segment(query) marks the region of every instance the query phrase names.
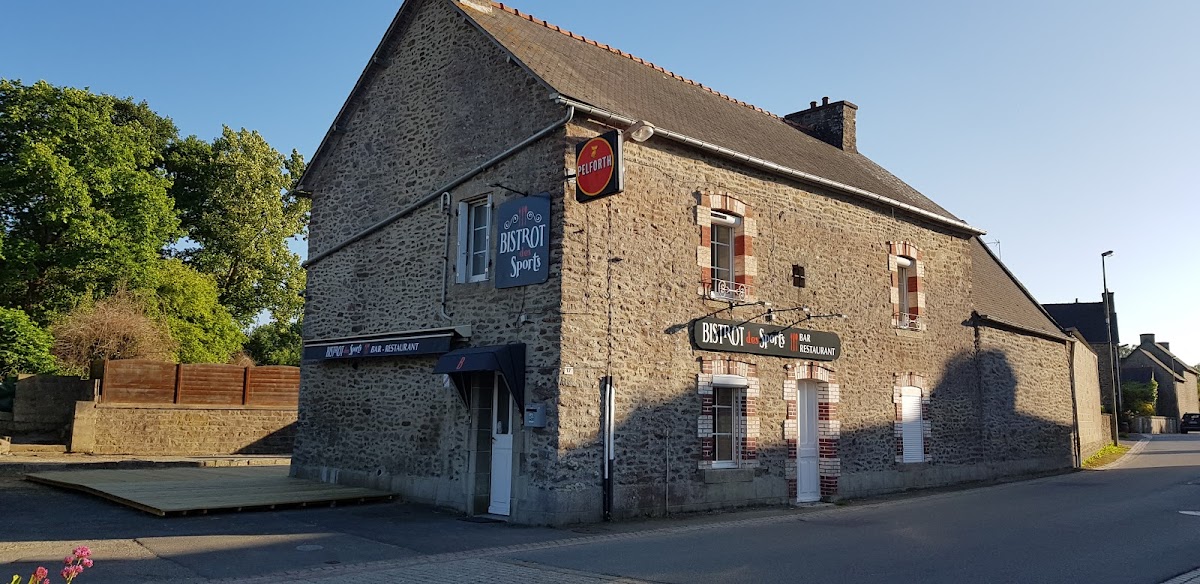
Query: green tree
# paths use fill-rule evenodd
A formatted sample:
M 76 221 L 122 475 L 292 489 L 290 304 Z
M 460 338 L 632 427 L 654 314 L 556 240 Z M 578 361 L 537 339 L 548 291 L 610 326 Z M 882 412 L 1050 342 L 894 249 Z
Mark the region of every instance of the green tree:
M 176 259 L 160 260 L 155 287 L 141 291 L 152 317 L 163 322 L 172 337 L 178 344 L 176 359 L 184 363 L 225 363 L 233 353 L 241 349 L 246 337 L 230 313 L 219 301 L 215 280 L 209 275 L 200 273 Z
M 148 281 L 165 245 L 179 236 L 179 223 L 167 191 L 171 183 L 162 164 L 164 147 L 178 134 L 172 122 L 149 109 L 148 105 L 76 88 L 57 87 L 43 81 L 31 85 L 0 79 L 0 228 L 3 232 L 3 257 L 0 261 L 0 306 L 21 308 L 42 326 L 88 299 L 102 297 L 126 283 L 136 287 Z
M 209 144 L 193 136 L 172 145 L 167 152 L 167 166 L 175 182 L 170 192 L 179 211 L 186 237 L 177 254 L 197 270 L 215 277 L 221 301 L 244 327 L 249 325 L 259 313 L 269 311 L 276 321 L 291 321 L 298 318 L 302 305 L 299 293 L 304 289 L 304 272 L 300 266 L 300 258 L 287 247 L 288 240 L 305 234 L 311 203 L 289 190 L 304 168 L 303 158 L 295 151 L 287 158 L 273 148 L 257 132 L 224 127 L 222 135 Z
M 1152 377 L 1149 382 L 1126 381 L 1121 383 L 1122 402 L 1126 415 L 1139 416 L 1155 416 L 1158 393 L 1158 383 Z
M 55 362 L 51 352 L 53 341 L 51 334 L 35 324 L 23 311 L 16 309 L 0 308 L 0 377 L 7 377 L 21 373 L 35 374 L 53 372 L 55 368 Z
M 301 361 L 302 341 L 301 333 L 302 325 L 299 321 L 287 322 L 281 322 L 275 321 L 256 327 L 251 333 L 245 347 L 246 353 L 259 365 L 286 365 L 299 366 Z

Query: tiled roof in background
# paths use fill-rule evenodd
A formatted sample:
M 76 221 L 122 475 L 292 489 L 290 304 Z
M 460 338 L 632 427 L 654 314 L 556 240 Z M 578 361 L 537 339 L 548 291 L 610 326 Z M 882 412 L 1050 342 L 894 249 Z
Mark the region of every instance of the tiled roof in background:
M 977 236 L 970 240 L 972 269 L 971 296 L 975 310 L 980 314 L 994 320 L 1058 338 L 1066 338 L 1059 326 L 1046 314 L 1032 297 L 991 252 Z
M 496 2 L 490 11 L 481 11 L 464 4 L 461 10 L 544 82 L 566 97 L 633 119 L 644 120 L 659 127 L 813 175 L 862 189 L 952 219 L 958 218 L 858 152 L 846 152 L 799 131 L 775 115 L 674 74 L 658 66 L 607 45 L 590 40 Z M 799 103 L 797 111 L 808 105 Z

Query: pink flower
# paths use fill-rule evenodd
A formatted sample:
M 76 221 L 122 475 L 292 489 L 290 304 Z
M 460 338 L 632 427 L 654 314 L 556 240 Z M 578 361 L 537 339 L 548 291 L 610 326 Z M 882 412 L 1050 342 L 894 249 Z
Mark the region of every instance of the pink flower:
M 81 561 L 81 565 L 86 568 L 90 568 L 93 566 L 93 562 L 94 561 L 89 558 L 85 558 Z
M 63 563 L 64 565 L 68 565 L 72 564 L 75 560 L 75 556 L 71 555 L 73 556 L 68 556 L 64 558 Z
M 69 579 L 73 577 L 74 573 L 71 567 L 67 566 L 69 567 L 64 567 L 60 574 L 63 579 Z
M 41 584 L 50 584 L 50 580 L 47 578 L 42 580 Z
M 91 551 L 89 547 L 85 546 L 79 546 L 72 551 L 73 555 L 83 558 L 87 558 L 91 555 Z
M 48 574 L 48 570 L 44 567 L 39 566 L 34 572 L 35 580 L 43 580 L 47 579 Z

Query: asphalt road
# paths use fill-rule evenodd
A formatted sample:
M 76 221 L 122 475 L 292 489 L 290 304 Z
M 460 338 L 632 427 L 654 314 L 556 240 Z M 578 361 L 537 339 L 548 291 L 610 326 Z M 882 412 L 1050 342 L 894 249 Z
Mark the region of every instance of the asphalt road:
M 634 581 L 703 583 L 712 582 L 1101 582 L 1157 584 L 1200 566 L 1200 516 L 1179 513 L 1200 510 L 1200 435 L 1156 435 L 1143 451 L 1112 470 L 1083 472 L 981 488 L 803 511 L 777 510 L 559 529 L 460 522 L 453 514 L 397 503 L 334 508 L 159 518 L 86 495 L 9 479 L 0 479 L 0 577 L 55 563 L 76 544 L 94 547 L 97 566 L 79 578 L 83 584 L 172 580 L 194 582 L 233 578 L 243 581 L 342 582 L 352 580 L 391 582 L 604 582 L 611 576 Z
M 1164 435 L 1155 437 L 1140 454 L 1111 470 L 1091 471 L 873 505 L 844 507 L 773 523 L 744 525 L 652 538 L 640 538 L 600 545 L 562 547 L 512 555 L 518 559 L 556 567 L 670 583 L 766 582 L 947 583 L 1020 582 L 1159 583 L 1200 566 L 1200 517 L 1179 512 L 1200 510 L 1200 435 Z

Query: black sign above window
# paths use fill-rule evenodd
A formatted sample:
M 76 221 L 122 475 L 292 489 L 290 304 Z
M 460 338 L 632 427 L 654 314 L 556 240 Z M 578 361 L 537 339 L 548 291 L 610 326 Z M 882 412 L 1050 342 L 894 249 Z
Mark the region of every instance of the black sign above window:
M 841 352 L 840 338 L 833 333 L 755 323 L 727 321 L 711 318 L 701 318 L 692 322 L 692 340 L 698 348 L 712 351 L 746 353 L 820 361 L 831 361 L 837 359 Z

